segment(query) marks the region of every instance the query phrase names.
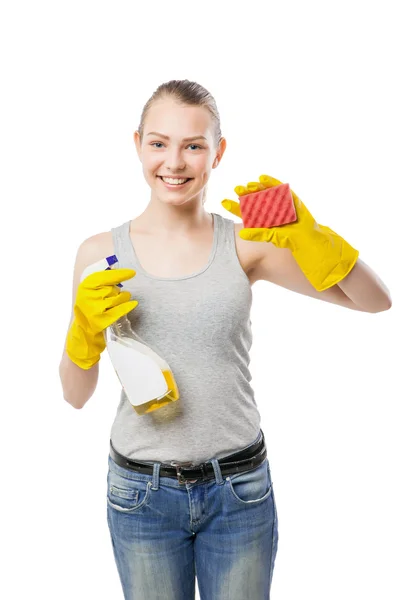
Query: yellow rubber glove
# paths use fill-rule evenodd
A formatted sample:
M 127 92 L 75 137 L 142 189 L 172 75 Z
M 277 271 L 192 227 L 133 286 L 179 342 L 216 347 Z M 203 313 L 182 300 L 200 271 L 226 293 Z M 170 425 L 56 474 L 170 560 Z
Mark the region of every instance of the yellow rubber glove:
M 130 301 L 131 294 L 127 291 L 120 291 L 116 284 L 133 277 L 137 273 L 131 269 L 116 268 L 114 269 L 104 270 L 88 275 L 78 286 L 74 308 L 74 318 L 67 334 L 66 345 L 66 352 L 71 360 L 81 368 L 87 370 L 100 360 L 100 355 L 106 347 L 104 332 L 106 328 L 138 305 L 136 300 Z
M 340 236 L 328 227 L 318 224 L 297 195 L 291 190 L 297 215 L 297 221 L 277 227 L 265 228 L 245 228 L 240 231 L 239 236 L 245 240 L 271 242 L 277 247 L 290 249 L 297 263 L 306 277 L 317 291 L 322 291 L 331 287 L 346 277 L 354 266 L 359 255 L 359 251 L 355 249 Z M 261 175 L 258 182 L 250 182 L 245 186 L 237 186 L 233 190 L 240 196 L 264 189 L 280 185 L 282 182 L 268 175 Z M 225 198 L 221 203 L 229 212 L 241 218 L 240 203 Z

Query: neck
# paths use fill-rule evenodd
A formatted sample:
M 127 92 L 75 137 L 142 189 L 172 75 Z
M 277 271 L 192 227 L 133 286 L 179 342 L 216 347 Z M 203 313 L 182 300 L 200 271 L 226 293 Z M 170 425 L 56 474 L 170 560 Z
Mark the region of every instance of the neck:
M 151 233 L 160 234 L 170 234 L 185 235 L 197 232 L 209 228 L 212 224 L 212 215 L 205 211 L 201 198 L 194 198 L 190 201 L 180 205 L 171 203 L 164 202 L 152 197 L 145 210 L 135 220 L 137 225 Z

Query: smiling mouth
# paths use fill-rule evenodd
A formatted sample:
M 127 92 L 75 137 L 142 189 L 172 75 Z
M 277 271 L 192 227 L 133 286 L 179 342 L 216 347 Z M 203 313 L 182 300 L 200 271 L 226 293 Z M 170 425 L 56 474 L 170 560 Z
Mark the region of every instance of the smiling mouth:
M 174 179 L 178 180 L 183 179 L 189 180 L 193 178 L 185 177 L 179 177 L 163 176 L 156 176 L 161 178 L 163 179 L 167 178 L 168 179 Z
M 167 186 L 172 188 L 173 187 L 179 188 L 182 187 L 192 180 L 194 178 L 170 178 L 173 179 L 177 179 L 177 180 L 181 179 L 185 179 L 187 180 L 182 183 L 177 184 L 169 183 L 164 180 L 162 176 L 158 176 L 156 177 L 160 178 L 163 183 Z

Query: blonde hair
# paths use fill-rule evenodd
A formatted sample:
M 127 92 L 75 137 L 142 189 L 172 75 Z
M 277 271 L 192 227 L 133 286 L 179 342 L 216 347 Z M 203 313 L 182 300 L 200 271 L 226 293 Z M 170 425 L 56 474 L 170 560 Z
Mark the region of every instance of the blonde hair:
M 160 99 L 171 97 L 179 103 L 206 107 L 209 111 L 213 120 L 214 128 L 213 134 L 215 146 L 217 148 L 222 137 L 220 123 L 220 118 L 214 97 L 202 86 L 194 81 L 184 80 L 171 80 L 160 85 L 155 91 L 146 103 L 142 111 L 140 122 L 138 129 L 141 145 L 143 140 L 143 132 L 145 119 L 149 110 L 154 103 Z M 206 184 L 203 195 L 203 204 L 205 203 L 207 188 Z

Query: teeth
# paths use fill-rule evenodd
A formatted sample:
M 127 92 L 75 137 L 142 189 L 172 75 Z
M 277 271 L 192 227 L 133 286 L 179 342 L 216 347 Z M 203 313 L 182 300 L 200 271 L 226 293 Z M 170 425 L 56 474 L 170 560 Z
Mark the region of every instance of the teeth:
M 173 184 L 178 185 L 176 184 L 181 184 L 187 181 L 189 179 L 178 179 L 166 178 L 162 177 L 162 180 L 166 182 L 166 183 Z

